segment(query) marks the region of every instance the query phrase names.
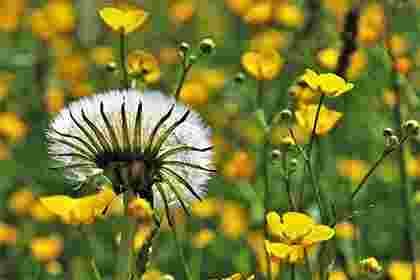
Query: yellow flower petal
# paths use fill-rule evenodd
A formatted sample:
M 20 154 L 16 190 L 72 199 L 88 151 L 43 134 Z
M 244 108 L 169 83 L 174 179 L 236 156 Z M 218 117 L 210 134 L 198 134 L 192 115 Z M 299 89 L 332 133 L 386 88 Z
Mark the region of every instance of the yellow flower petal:
M 265 245 L 270 255 L 275 257 L 278 258 L 282 259 L 286 258 L 291 251 L 292 247 L 288 245 L 283 243 L 270 242 L 266 240 L 265 243 Z
M 287 238 L 291 240 L 299 239 L 303 237 L 310 232 L 315 223 L 313 219 L 307 215 L 302 213 L 296 212 L 288 212 L 283 215 L 283 222 L 285 225 L 284 233 Z
M 320 111 L 317 127 L 315 133 L 318 135 L 322 135 L 326 133 L 334 127 L 338 121 L 342 118 L 343 114 L 339 112 L 329 109 L 322 104 Z M 309 105 L 303 107 L 295 112 L 297 122 L 300 127 L 309 134 L 311 133 L 314 123 L 317 109 L 318 105 Z
M 256 51 L 251 51 L 246 53 L 242 56 L 241 63 L 245 70 L 255 78 L 259 80 L 271 80 L 275 78 L 283 67 L 284 63 L 283 59 L 280 57 L 279 53 L 273 50 L 265 50 L 260 52 Z
M 316 225 L 312 227 L 312 231 L 307 235 L 305 236 L 303 242 L 302 240 L 303 245 L 308 246 L 306 245 L 311 245 L 314 243 L 331 239 L 334 235 L 335 233 L 334 229 L 331 228 L 325 225 Z
M 305 257 L 305 250 L 303 246 L 299 245 L 292 245 L 294 246 L 290 246 L 289 257 L 289 262 L 292 263 L 302 263 Z
M 74 207 L 76 204 L 76 200 L 68 196 L 62 195 L 53 195 L 55 196 L 51 196 L 40 198 L 41 203 L 47 208 L 47 210 L 53 213 L 63 219 L 64 222 L 70 221 L 70 212 Z
M 282 232 L 285 230 L 285 226 L 281 221 L 281 217 L 275 212 L 271 211 L 266 215 L 268 231 L 270 232 L 270 234 L 277 236 L 282 236 Z
M 331 73 L 326 73 L 328 74 L 320 74 L 319 77 L 319 85 L 322 92 L 328 96 L 334 96 L 332 97 L 338 96 L 352 89 L 354 85 L 351 83 L 346 83 L 346 81 L 342 78 L 336 75 Z
M 148 17 L 148 13 L 140 9 L 130 9 L 125 11 L 117 8 L 107 7 L 109 8 L 104 8 L 99 11 L 100 16 L 107 25 L 117 32 L 121 32 L 122 29 L 126 35 L 132 32 L 141 26 L 145 23 Z
M 319 75 L 314 71 L 310 69 L 306 69 L 304 74 L 302 75 L 300 79 L 306 83 L 312 90 L 318 90 L 319 86 L 320 86 Z

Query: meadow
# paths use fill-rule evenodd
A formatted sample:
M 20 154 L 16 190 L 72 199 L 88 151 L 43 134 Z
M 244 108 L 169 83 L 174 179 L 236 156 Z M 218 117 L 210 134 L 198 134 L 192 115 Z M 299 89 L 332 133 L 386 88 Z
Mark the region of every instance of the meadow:
M 0 10 L 0 279 L 133 280 L 210 279 L 240 280 L 311 279 L 346 280 L 367 279 L 420 280 L 419 241 L 420 171 L 420 44 L 420 0 L 362 0 L 90 0 L 1 0 Z

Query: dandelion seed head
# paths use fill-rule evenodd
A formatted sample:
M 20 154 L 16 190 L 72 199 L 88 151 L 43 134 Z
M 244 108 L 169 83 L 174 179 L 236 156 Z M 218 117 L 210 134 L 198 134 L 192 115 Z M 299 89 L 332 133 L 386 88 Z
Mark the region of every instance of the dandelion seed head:
M 210 129 L 205 125 L 199 115 L 185 106 L 175 101 L 174 97 L 168 97 L 157 91 L 147 91 L 143 93 L 133 89 L 128 90 L 112 90 L 108 92 L 84 98 L 72 103 L 60 112 L 51 123 L 47 133 L 47 138 L 49 142 L 49 153 L 59 166 L 64 167 L 65 176 L 69 179 L 82 182 L 94 175 L 102 173 L 111 165 L 117 163 L 128 163 L 134 160 L 144 160 L 145 166 L 152 166 L 154 179 L 160 179 L 159 183 L 166 195 L 170 206 L 179 206 L 179 199 L 172 189 L 175 188 L 182 200 L 189 202 L 195 199 L 197 195 L 201 197 L 206 193 L 207 183 L 212 171 L 205 171 L 212 168 L 211 133 Z M 152 186 L 154 206 L 160 208 L 163 204 L 163 199 L 158 191 L 155 181 Z M 141 102 L 141 129 L 136 129 L 136 121 Z M 192 193 L 173 172 L 185 179 L 196 194 Z M 170 130 L 171 125 L 173 129 L 157 149 L 157 144 L 166 131 Z M 173 153 L 167 152 L 182 146 L 192 147 L 195 149 L 182 149 Z M 165 114 L 169 114 L 169 118 L 162 123 L 162 118 Z M 183 117 L 187 117 L 176 126 L 173 125 Z M 152 141 L 153 131 L 157 132 Z M 160 121 L 162 125 L 155 129 Z M 155 153 L 150 152 L 156 148 Z M 164 159 L 159 158 L 166 155 Z M 173 162 L 167 164 L 162 162 Z

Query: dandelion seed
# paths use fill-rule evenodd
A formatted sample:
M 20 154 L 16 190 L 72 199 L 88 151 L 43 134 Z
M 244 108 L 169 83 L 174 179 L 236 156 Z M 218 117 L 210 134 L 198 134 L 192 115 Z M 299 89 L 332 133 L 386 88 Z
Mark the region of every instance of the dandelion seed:
M 206 192 L 208 179 L 213 172 L 211 159 L 212 155 L 210 139 L 210 130 L 203 123 L 198 115 L 173 99 L 158 92 L 146 92 L 142 94 L 135 90 L 113 90 L 106 93 L 84 98 L 72 104 L 60 112 L 52 122 L 47 133 L 49 144 L 49 153 L 58 164 L 54 169 L 63 169 L 68 178 L 81 182 L 100 173 L 112 180 L 114 191 L 119 193 L 129 190 L 150 202 L 153 208 L 161 208 L 167 199 L 169 206 L 180 206 L 185 207 L 185 203 L 201 198 Z

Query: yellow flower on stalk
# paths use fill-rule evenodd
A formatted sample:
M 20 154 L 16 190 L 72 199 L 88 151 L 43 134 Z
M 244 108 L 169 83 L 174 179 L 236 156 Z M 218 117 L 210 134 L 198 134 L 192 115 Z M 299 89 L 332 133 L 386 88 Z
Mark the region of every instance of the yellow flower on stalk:
M 272 242 L 266 240 L 266 246 L 269 253 L 272 257 L 285 260 L 291 263 L 295 263 L 303 261 L 305 255 L 305 251 L 308 250 L 318 243 L 331 239 L 335 233 L 334 229 L 322 224 L 316 224 L 314 220 L 309 216 L 305 214 L 297 212 L 287 212 L 281 216 L 275 212 L 271 212 L 266 215 L 269 233 L 278 241 Z
M 100 10 L 99 14 L 103 21 L 112 29 L 117 32 L 122 32 L 126 35 L 134 31 L 144 25 L 148 17 L 148 13 L 141 9 L 135 8 L 137 9 L 130 9 L 124 10 L 116 8 L 111 7 L 107 7 Z
M 277 51 L 273 50 L 266 50 L 262 51 L 251 51 L 247 52 L 243 55 L 241 59 L 241 63 L 245 70 L 251 75 L 258 80 L 272 80 L 278 75 L 282 68 L 284 64 L 284 60 Z
M 337 97 L 350 90 L 354 87 L 354 85 L 345 81 L 344 79 L 332 73 L 328 73 L 318 74 L 316 72 L 306 68 L 306 73 L 302 75 L 301 80 L 308 85 L 311 89 L 320 91 L 327 96 L 332 97 Z
M 411 264 L 407 262 L 397 261 L 392 261 L 388 267 L 388 273 L 390 277 L 391 280 L 407 280 L 411 279 L 412 271 L 412 266 Z M 420 276 L 420 262 L 416 262 L 415 266 L 416 274 L 416 275 L 417 280 Z
M 317 125 L 315 133 L 317 135 L 324 135 L 333 128 L 342 117 L 344 113 L 342 113 L 329 109 L 322 104 L 320 111 Z M 307 105 L 309 106 L 304 106 L 295 112 L 296 119 L 298 124 L 306 133 L 311 134 L 315 120 L 318 105 Z
M 79 198 L 74 198 L 63 195 L 55 195 L 41 198 L 40 201 L 48 210 L 58 216 L 67 224 L 90 224 L 94 222 L 96 217 L 101 216 L 104 214 L 108 213 L 109 208 L 116 197 L 116 194 L 108 187 L 99 193 Z
M 140 50 L 135 50 L 128 55 L 127 60 L 127 66 L 128 74 L 134 77 L 140 77 L 148 84 L 152 84 L 158 82 L 160 79 L 161 74 L 159 66 L 158 61 L 153 55 L 147 52 Z

